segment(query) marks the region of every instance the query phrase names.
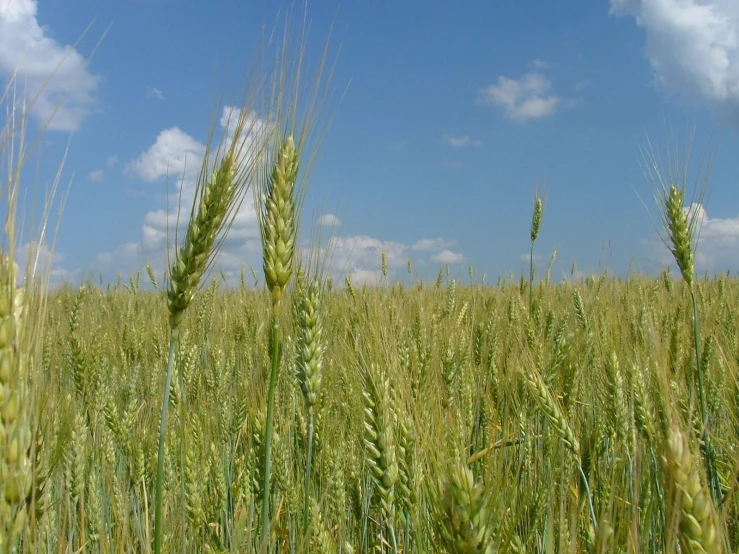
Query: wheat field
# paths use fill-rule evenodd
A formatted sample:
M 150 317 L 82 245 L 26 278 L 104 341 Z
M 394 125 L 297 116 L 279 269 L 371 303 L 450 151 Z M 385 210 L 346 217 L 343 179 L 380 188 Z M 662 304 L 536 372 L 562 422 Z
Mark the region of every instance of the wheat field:
M 690 529 L 680 520 L 681 496 L 707 491 L 692 375 L 691 331 L 684 285 L 665 274 L 662 279 L 594 279 L 574 284 L 535 284 L 532 311 L 527 311 L 528 284 L 426 286 L 324 291 L 320 306 L 322 363 L 320 381 L 308 386 L 300 371 L 301 307 L 294 294 L 284 318 L 285 340 L 275 404 L 271 527 L 274 552 L 366 552 L 390 548 L 390 519 L 401 552 L 454 552 L 621 552 L 665 552 Z M 169 331 L 164 293 L 140 290 L 140 276 L 106 290 L 94 285 L 51 293 L 41 358 L 34 362 L 35 395 L 42 423 L 36 434 L 33 533 L 39 551 L 139 552 L 149 550 L 157 449 L 157 431 Z M 176 350 L 164 471 L 164 550 L 175 553 L 183 541 L 188 552 L 247 552 L 257 549 L 264 449 L 267 368 L 269 364 L 269 293 L 244 287 L 227 289 L 216 280 L 197 298 L 184 320 Z M 704 322 L 701 354 L 721 498 L 711 519 L 717 543 L 737 544 L 736 450 L 739 415 L 737 313 L 739 286 L 723 277 L 697 282 Z M 309 530 L 301 531 L 309 413 L 303 387 L 316 392 L 310 408 L 315 419 L 313 471 L 309 485 Z M 670 433 L 677 429 L 693 462 L 682 474 L 673 467 Z M 597 527 L 593 525 L 578 466 L 588 481 Z M 693 469 L 696 489 L 678 487 L 681 478 L 691 479 Z

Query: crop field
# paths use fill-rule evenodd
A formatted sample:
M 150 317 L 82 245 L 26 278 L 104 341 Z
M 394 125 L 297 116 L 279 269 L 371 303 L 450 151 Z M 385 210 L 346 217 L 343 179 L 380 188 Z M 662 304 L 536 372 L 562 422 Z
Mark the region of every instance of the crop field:
M 668 552 L 673 541 L 694 541 L 714 541 L 706 551 L 723 552 L 720 540 L 737 544 L 736 447 L 739 437 L 739 387 L 737 382 L 739 285 L 728 278 L 695 282 L 703 334 L 699 352 L 717 487 L 715 504 L 705 469 L 689 299 L 684 282 L 664 279 L 595 279 L 573 284 L 535 284 L 530 311 L 528 283 L 491 286 L 446 284 L 406 288 L 394 283 L 375 289 L 327 290 L 303 285 L 289 294 L 281 321 L 283 337 L 274 405 L 270 494 L 272 543 L 275 551 L 348 552 L 392 551 L 413 552 L 510 552 Z M 158 428 L 170 330 L 165 294 L 139 290 L 136 280 L 104 290 L 92 285 L 51 295 L 41 357 L 34 361 L 34 388 L 42 426 L 35 433 L 33 512 L 27 515 L 39 551 L 139 552 L 149 548 L 157 466 Z M 182 321 L 174 359 L 164 462 L 164 551 L 213 552 L 246 552 L 258 549 L 263 494 L 271 301 L 269 293 L 240 288 L 226 291 L 215 280 L 195 301 Z M 307 447 L 312 433 L 312 472 L 306 486 Z
M 304 90 L 285 62 L 226 127 L 235 131 L 208 154 L 163 275 L 147 269 L 109 284 L 90 279 L 80 286 L 47 287 L 45 279 L 16 264 L 14 250 L 24 220 L 18 207 L 23 159 L 11 145 L 22 138 L 23 121 L 6 121 L 2 143 L 10 170 L 2 185 L 6 208 L 0 288 L 0 553 L 451 553 L 729 553 L 739 549 L 739 281 L 727 275 L 698 277 L 695 266 L 698 227 L 694 212 L 685 209 L 687 168 L 677 161 L 664 169 L 645 156 L 648 177 L 654 186 L 660 230 L 678 269 L 652 278 L 634 274 L 625 279 L 604 275 L 556 282 L 531 270 L 519 278 L 486 285 L 473 274 L 455 279 L 441 266 L 436 282 L 391 280 L 385 255 L 376 261 L 384 277 L 370 286 L 328 274 L 325 252 L 300 248 L 301 181 L 313 159 L 314 97 L 305 111 L 297 108 Z M 216 270 L 218 253 L 246 194 L 254 194 L 263 250 L 257 286 L 224 282 Z M 531 260 L 546 215 L 544 201 L 536 195 L 531 217 Z M 255 131 L 250 112 L 265 105 L 274 126 Z

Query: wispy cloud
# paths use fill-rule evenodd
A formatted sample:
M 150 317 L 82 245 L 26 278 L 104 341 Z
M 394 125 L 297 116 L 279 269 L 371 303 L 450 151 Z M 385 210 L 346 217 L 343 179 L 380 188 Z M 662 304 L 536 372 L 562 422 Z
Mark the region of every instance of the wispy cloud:
M 509 119 L 519 122 L 525 122 L 554 115 L 561 106 L 567 103 L 566 100 L 551 93 L 551 81 L 540 72 L 530 72 L 517 80 L 504 76 L 500 76 L 497 83 L 482 89 L 479 94 L 479 102 L 485 105 L 501 108 Z
M 88 180 L 95 182 L 99 182 L 103 180 L 105 175 L 105 170 L 113 168 L 118 162 L 118 158 L 115 154 L 106 158 L 105 163 L 105 169 L 103 169 L 102 168 L 90 171 L 88 174 Z
M 444 142 L 448 145 L 458 148 L 475 146 L 475 147 L 483 145 L 480 140 L 476 140 L 466 135 L 464 136 L 449 136 L 444 139 Z
M 664 91 L 676 94 L 689 101 L 704 104 L 732 117 L 734 122 L 739 126 L 739 2 L 726 0 L 610 0 L 611 7 L 610 12 L 614 15 L 634 18 L 636 24 L 646 31 L 646 54 L 654 71 L 656 84 Z
M 163 92 L 159 89 L 154 87 L 147 87 L 147 92 L 146 94 L 147 98 L 150 98 L 162 101 L 165 99 L 164 96 Z
M 328 214 L 323 214 L 319 217 L 318 222 L 320 226 L 325 227 L 335 227 L 341 225 L 341 221 L 337 216 L 333 214 L 327 213 Z
M 442 238 L 433 238 L 435 239 L 426 238 L 419 240 L 412 245 L 412 250 L 426 252 L 431 252 L 440 251 L 454 246 L 458 243 L 454 240 L 446 240 Z
M 0 5 L 0 72 L 6 79 L 15 78 L 29 101 L 38 95 L 30 111 L 41 124 L 50 119 L 49 130 L 77 131 L 97 103 L 96 95 L 101 77 L 91 74 L 86 66 L 86 60 L 73 46 L 62 44 L 53 39 L 47 27 L 40 26 L 37 17 L 38 4 L 36 0 L 5 0 Z

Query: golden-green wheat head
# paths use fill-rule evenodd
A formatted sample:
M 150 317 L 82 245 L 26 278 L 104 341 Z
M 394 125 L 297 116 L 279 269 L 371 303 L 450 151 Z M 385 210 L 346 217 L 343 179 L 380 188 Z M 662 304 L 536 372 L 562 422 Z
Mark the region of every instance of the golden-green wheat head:
M 24 288 L 16 288 L 17 265 L 9 258 L 0 253 L 0 453 L 0 493 L 0 532 L 10 541 L 24 527 L 26 519 L 25 500 L 31 488 L 31 462 L 28 453 L 32 438 L 28 406 L 30 401 L 27 383 L 27 369 L 25 360 L 18 351 L 19 337 L 23 329 L 23 304 Z
M 525 377 L 531 389 L 534 393 L 540 405 L 548 419 L 557 432 L 560 438 L 577 458 L 580 459 L 580 445 L 564 413 L 555 399 L 538 371 L 532 370 Z
M 541 197 L 537 195 L 535 199 L 534 206 L 532 214 L 531 231 L 530 233 L 531 243 L 533 243 L 537 240 L 539 233 L 541 225 L 543 213 L 543 201 Z
M 438 533 L 447 551 L 452 554 L 487 554 L 492 552 L 492 526 L 484 489 L 482 483 L 475 483 L 471 469 L 459 461 L 457 464 L 450 467 L 449 475 L 445 477 L 445 481 L 439 487 L 435 504 L 435 524 Z
M 395 415 L 392 408 L 391 401 L 389 380 L 384 376 L 380 375 L 376 367 L 372 364 L 363 371 L 363 384 L 362 391 L 364 410 L 364 436 L 365 458 L 380 497 L 380 505 L 386 517 L 392 522 L 395 509 L 395 485 L 397 481 L 399 469 L 396 454 L 395 431 Z
M 309 415 L 313 414 L 320 392 L 322 376 L 324 345 L 322 332 L 320 286 L 318 281 L 314 280 L 304 292 L 298 313 L 297 343 L 296 348 L 297 352 L 296 359 L 298 378 L 305 400 Z
M 684 209 L 684 190 L 671 185 L 665 199 L 664 215 L 672 247 L 671 250 L 683 278 L 689 287 L 693 286 L 695 272 L 693 236 L 693 226 L 690 221 L 689 216 Z
M 689 553 L 719 553 L 724 551 L 717 527 L 716 515 L 709 490 L 701 481 L 701 474 L 699 466 L 695 464 L 687 437 L 674 423 L 668 431 L 666 450 L 666 465 L 669 479 L 676 490 L 677 507 L 679 507 L 679 539 L 682 551 Z
M 263 268 L 267 287 L 271 294 L 274 309 L 278 309 L 283 292 L 292 275 L 297 231 L 296 195 L 295 190 L 299 167 L 299 156 L 292 136 L 290 134 L 280 145 L 276 161 L 263 184 L 264 190 L 260 191 L 264 197 L 260 205 L 259 223 L 262 234 L 263 258 Z
M 184 242 L 180 248 L 171 269 L 167 297 L 171 326 L 176 328 L 184 312 L 190 304 L 198 288 L 204 273 L 212 261 L 217 237 L 232 207 L 237 195 L 237 189 L 234 182 L 237 161 L 230 155 L 226 155 L 205 185 L 201 188 L 197 200 L 197 213 L 189 222 Z

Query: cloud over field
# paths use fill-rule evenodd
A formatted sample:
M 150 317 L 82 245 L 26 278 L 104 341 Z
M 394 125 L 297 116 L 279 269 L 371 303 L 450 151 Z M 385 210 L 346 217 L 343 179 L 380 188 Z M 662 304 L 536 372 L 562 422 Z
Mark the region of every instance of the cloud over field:
M 95 97 L 101 79 L 88 70 L 84 56 L 70 45 L 60 43 L 52 37 L 48 29 L 40 25 L 37 18 L 38 2 L 34 0 L 1 0 L 0 5 L 0 73 L 6 82 L 15 75 L 20 90 L 25 91 L 25 99 L 29 101 L 39 94 L 31 108 L 31 113 L 37 121 L 43 124 L 53 115 L 48 128 L 52 130 L 77 131 L 98 101 Z M 55 108 L 62 101 L 55 114 Z
M 644 29 L 646 37 L 645 53 L 653 69 L 656 83 L 663 91 L 677 95 L 691 102 L 707 105 L 721 114 L 730 117 L 739 127 L 739 2 L 731 0 L 610 0 L 612 15 L 632 17 L 638 26 Z
M 526 74 L 518 80 L 505 76 L 499 76 L 496 84 L 492 84 L 479 91 L 478 100 L 481 104 L 502 109 L 506 117 L 514 121 L 522 123 L 551 116 L 568 101 L 552 93 L 552 83 L 544 74 L 538 71 L 533 71 Z

